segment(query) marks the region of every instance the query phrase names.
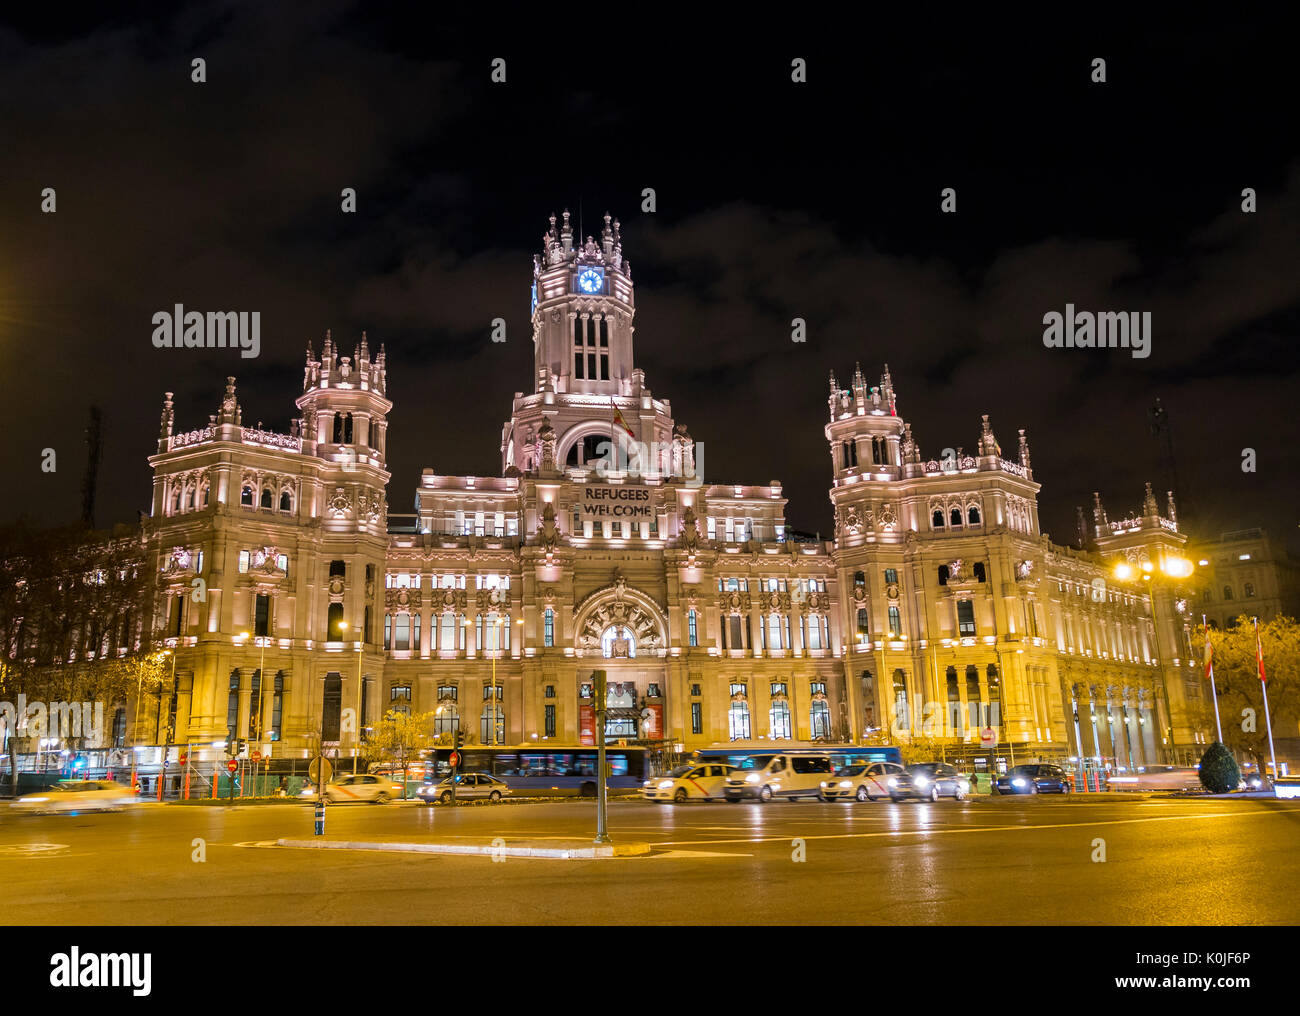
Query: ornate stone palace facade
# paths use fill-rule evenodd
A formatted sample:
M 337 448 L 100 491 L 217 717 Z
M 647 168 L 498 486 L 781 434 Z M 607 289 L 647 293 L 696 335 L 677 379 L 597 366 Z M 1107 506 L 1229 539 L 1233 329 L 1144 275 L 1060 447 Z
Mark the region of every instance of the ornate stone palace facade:
M 926 460 L 901 415 L 889 371 L 872 387 L 857 369 L 847 389 L 832 380 L 825 433 L 833 464 L 834 541 L 810 542 L 787 530 L 782 485 L 701 482 L 703 453 L 633 361 L 634 286 L 617 224 L 607 217 L 600 239 L 574 237 L 567 212 L 558 230 L 554 215 L 533 269 L 534 378 L 502 429 L 500 476 L 447 476 L 425 469 L 410 516 L 389 515 L 386 488 L 388 385 L 385 352 L 372 353 L 365 335 L 349 357 L 327 332 L 319 358 L 308 346 L 297 416 L 287 435 L 244 426 L 232 377 L 217 412 L 200 430 L 177 431 L 168 393 L 155 456 L 152 517 L 145 526 L 167 593 L 158 623 L 177 652 L 177 742 L 198 744 L 243 735 L 274 754 L 304 755 L 323 739 L 351 752 L 357 712 L 368 727 L 389 709 L 436 713 L 438 733 L 464 730 L 470 743 L 593 743 L 592 671 L 606 669 L 610 684 L 606 736 L 695 747 L 734 738 L 943 739 L 949 751 L 979 745 L 982 731 L 1021 756 L 1102 755 L 1126 764 L 1159 759 L 1169 738 L 1183 750 L 1206 740 L 1199 672 L 1188 657 L 1188 616 L 1168 575 L 1183 543 L 1171 504 L 1163 516 L 1149 491 L 1140 516 L 1114 524 L 1096 503 L 1093 552 L 1052 545 L 1039 531 L 1036 484 L 1023 430 L 1014 460 L 1005 459 L 986 415 L 975 451 Z M 1117 561 L 1130 562 L 1130 580 L 1115 580 Z

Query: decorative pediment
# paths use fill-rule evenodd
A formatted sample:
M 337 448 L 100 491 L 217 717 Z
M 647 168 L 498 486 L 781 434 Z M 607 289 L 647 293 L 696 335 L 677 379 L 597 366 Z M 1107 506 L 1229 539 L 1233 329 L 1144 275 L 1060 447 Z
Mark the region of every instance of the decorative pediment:
M 511 602 L 510 589 L 482 589 L 477 591 L 476 600 L 476 606 L 480 612 L 496 610 L 503 611 L 509 609 Z
M 408 612 L 413 610 L 417 611 L 422 608 L 422 590 L 406 588 L 386 589 L 385 606 L 387 610 L 395 610 Z
M 440 612 L 451 610 L 463 613 L 467 605 L 467 590 L 446 588 L 431 591 L 431 599 L 433 608 Z
M 718 596 L 718 608 L 725 613 L 748 612 L 751 608 L 750 593 L 731 590 L 722 592 Z

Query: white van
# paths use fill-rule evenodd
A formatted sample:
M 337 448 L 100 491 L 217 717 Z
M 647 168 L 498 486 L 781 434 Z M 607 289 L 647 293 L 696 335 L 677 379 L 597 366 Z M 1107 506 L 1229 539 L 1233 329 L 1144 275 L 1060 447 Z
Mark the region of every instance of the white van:
M 752 797 L 765 803 L 775 798 L 795 799 L 801 797 L 819 798 L 821 791 L 821 783 L 834 772 L 829 754 L 816 752 L 775 752 L 755 754 L 744 759 L 739 766 L 728 774 L 724 792 L 729 803 Z

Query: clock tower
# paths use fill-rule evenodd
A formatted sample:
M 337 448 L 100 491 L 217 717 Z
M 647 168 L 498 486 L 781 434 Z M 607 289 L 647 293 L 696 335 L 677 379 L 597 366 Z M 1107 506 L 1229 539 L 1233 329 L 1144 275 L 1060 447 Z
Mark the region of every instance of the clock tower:
M 628 262 L 623 258 L 619 225 L 606 213 L 600 242 L 589 236 L 584 242 L 573 234 L 567 210 L 557 233 L 555 215 L 550 216 L 550 228 L 543 238 L 543 251 L 534 257 L 532 319 L 537 381 L 553 380 L 556 392 L 608 396 L 622 395 L 633 370 L 633 286 Z

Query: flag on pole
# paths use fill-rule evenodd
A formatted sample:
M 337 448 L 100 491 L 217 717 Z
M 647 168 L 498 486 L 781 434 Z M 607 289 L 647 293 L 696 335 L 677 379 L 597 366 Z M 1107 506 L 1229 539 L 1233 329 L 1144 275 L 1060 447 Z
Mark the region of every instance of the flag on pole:
M 1257 620 L 1256 619 L 1255 627 L 1257 639 L 1257 664 L 1258 676 L 1262 683 L 1266 683 L 1266 675 L 1262 652 L 1262 645 L 1260 639 Z
M 611 402 L 614 410 L 614 421 L 632 440 L 636 440 L 636 436 L 611 398 Z
M 1208 625 L 1206 629 L 1205 649 L 1204 653 L 1205 663 L 1205 678 L 1213 682 L 1213 673 L 1212 644 L 1210 639 Z

